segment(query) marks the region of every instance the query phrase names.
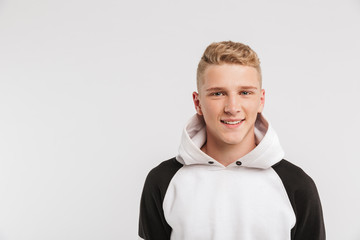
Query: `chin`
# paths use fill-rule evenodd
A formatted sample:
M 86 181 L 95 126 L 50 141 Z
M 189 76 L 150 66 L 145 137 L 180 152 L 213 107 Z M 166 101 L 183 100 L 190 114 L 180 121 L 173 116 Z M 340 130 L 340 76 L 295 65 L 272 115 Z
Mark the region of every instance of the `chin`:
M 244 136 L 233 136 L 225 138 L 224 137 L 223 142 L 230 145 L 236 145 L 242 143 L 244 138 L 242 137 Z

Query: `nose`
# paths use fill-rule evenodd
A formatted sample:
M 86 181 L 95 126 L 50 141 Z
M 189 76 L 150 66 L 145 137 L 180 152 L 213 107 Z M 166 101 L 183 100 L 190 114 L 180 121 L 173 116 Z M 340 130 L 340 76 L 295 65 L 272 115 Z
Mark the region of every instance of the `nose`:
M 238 96 L 230 95 L 227 98 L 225 103 L 224 112 L 232 115 L 236 115 L 240 110 L 241 108 L 240 99 L 238 99 Z

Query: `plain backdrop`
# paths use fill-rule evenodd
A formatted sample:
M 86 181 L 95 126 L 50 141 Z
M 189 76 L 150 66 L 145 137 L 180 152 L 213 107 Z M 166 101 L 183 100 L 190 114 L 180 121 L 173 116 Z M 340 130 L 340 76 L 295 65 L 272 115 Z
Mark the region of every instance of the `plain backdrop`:
M 189 118 L 195 113 L 191 96 L 196 87 L 195 78 L 197 64 L 206 46 L 214 41 L 231 40 L 249 44 L 258 54 L 262 63 L 264 87 L 266 91 L 265 115 L 278 133 L 288 160 L 302 167 L 316 182 L 322 202 L 328 239 L 359 240 L 360 190 L 359 115 L 360 63 L 360 0 L 279 1 L 256 0 L 236 1 L 166 1 L 72 0 L 52 1 L 0 0 L 0 240 L 95 240 L 136 239 L 140 196 L 145 178 L 149 170 L 161 162 L 176 155 L 182 129 Z

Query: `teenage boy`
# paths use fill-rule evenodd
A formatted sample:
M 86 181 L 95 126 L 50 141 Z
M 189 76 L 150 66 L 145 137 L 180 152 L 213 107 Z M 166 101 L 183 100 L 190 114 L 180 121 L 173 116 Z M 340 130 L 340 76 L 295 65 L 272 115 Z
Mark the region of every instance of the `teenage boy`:
M 192 117 L 184 129 L 178 155 L 174 158 L 165 161 L 151 171 L 146 179 L 141 199 L 139 229 L 139 238 L 149 240 L 280 240 L 325 240 L 325 232 L 322 210 L 317 190 L 313 180 L 298 167 L 283 159 L 284 153 L 274 130 L 262 114 L 265 101 L 265 92 L 262 88 L 262 79 L 259 59 L 254 51 L 244 44 L 228 41 L 211 44 L 207 47 L 199 63 L 197 71 L 197 92 L 193 92 L 193 100 L 197 114 Z

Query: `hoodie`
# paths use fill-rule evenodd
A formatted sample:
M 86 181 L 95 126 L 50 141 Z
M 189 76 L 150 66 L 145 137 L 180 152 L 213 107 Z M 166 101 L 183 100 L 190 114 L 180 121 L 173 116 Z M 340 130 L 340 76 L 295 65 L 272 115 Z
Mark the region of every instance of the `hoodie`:
M 325 240 L 325 230 L 321 205 L 318 193 L 314 182 L 303 170 L 284 159 L 284 153 L 276 133 L 264 116 L 259 113 L 255 125 L 256 148 L 226 167 L 200 150 L 206 141 L 206 127 L 202 117 L 195 114 L 186 125 L 183 131 L 178 156 L 163 162 L 149 172 L 145 182 L 140 205 L 139 234 L 140 239 L 153 240 L 169 239 L 174 240 L 288 240 L 296 239 L 313 240 Z

